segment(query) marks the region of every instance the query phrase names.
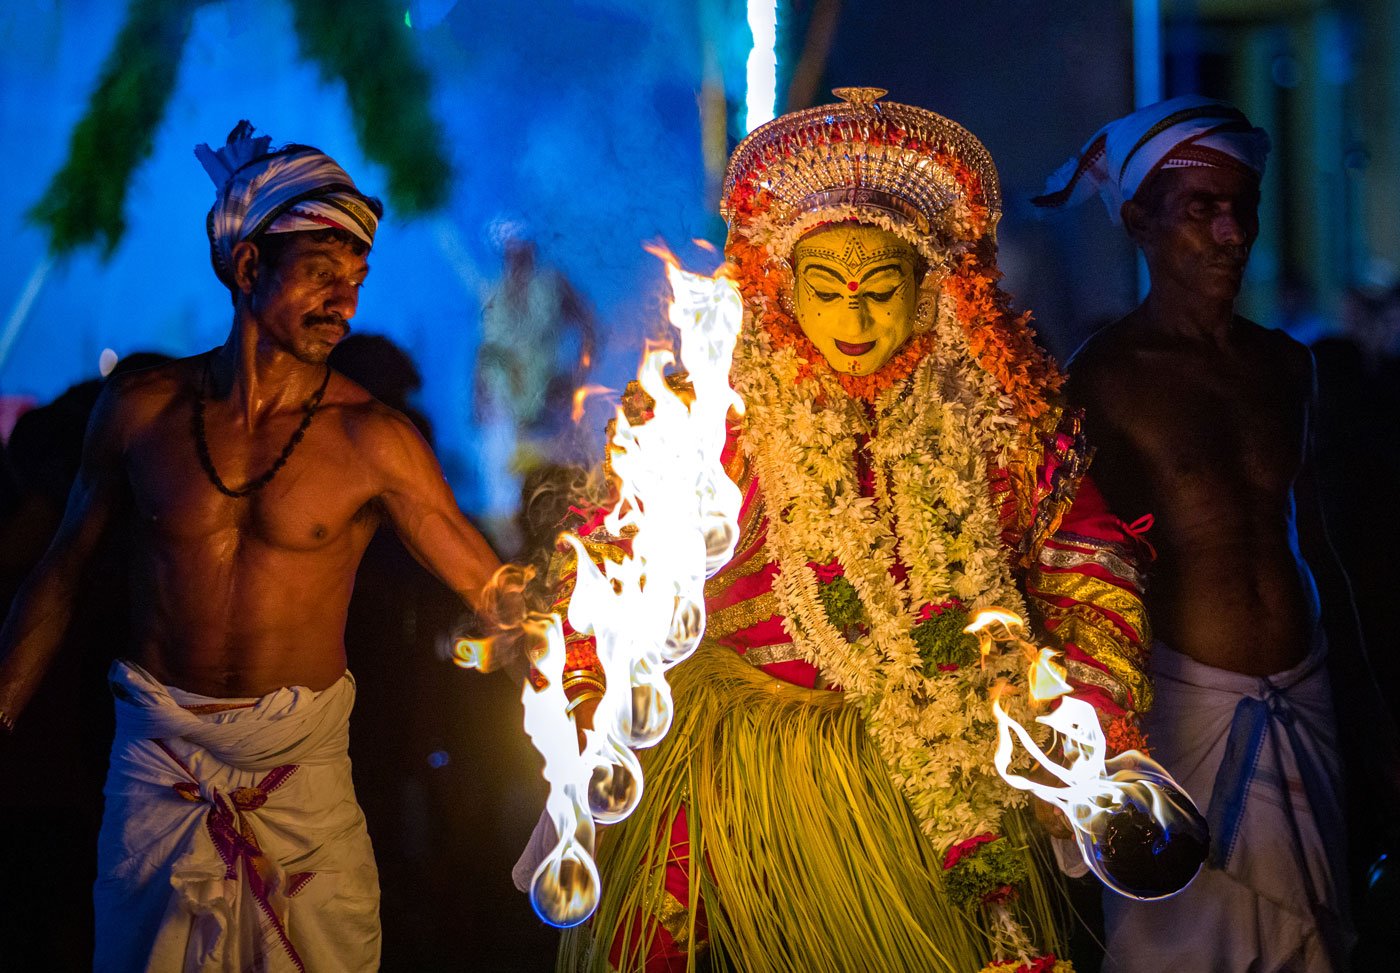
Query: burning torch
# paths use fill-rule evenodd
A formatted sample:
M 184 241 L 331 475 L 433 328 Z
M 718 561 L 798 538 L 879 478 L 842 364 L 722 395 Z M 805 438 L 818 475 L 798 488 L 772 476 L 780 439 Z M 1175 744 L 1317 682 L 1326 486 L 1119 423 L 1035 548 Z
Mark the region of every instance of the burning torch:
M 562 538 L 577 554 L 576 582 L 566 613 L 575 632 L 593 636 L 606 684 L 580 754 L 562 686 L 565 648 L 558 615 L 534 617 L 540 650 L 532 661 L 544 686 L 527 683 L 522 692 L 526 729 L 545 760 L 544 775 L 550 786 L 546 810 L 557 841 L 532 874 L 529 897 L 538 915 L 553 926 L 569 927 L 587 920 L 596 906 L 601 885 L 593 858 L 594 825 L 623 821 L 640 802 L 645 784 L 635 750 L 659 744 L 671 726 L 673 705 L 665 673 L 696 650 L 705 629 L 704 582 L 732 558 L 742 497 L 721 464 L 729 410 L 742 411 L 742 401 L 728 384 L 729 368 L 742 321 L 742 306 L 736 285 L 728 279 L 684 272 L 669 254 L 655 251 L 666 260 L 672 294 L 668 320 L 679 333 L 680 356 L 692 391 L 683 399 L 668 384 L 666 370 L 677 362 L 669 349 L 648 350 L 639 369 L 639 385 L 654 402 L 651 418 L 635 426 L 619 408 L 610 444 L 612 470 L 618 479 L 618 496 L 602 522 L 609 535 L 630 538 L 630 556 L 596 566 L 578 535 L 565 533 Z M 481 642 L 458 641 L 458 663 L 474 666 Z
M 1069 819 L 1080 854 L 1091 871 L 1110 889 L 1132 899 L 1151 900 L 1169 897 L 1184 889 L 1197 875 L 1209 849 L 1209 826 L 1191 798 L 1163 767 L 1136 749 L 1107 758 L 1107 741 L 1092 705 L 1068 695 L 1072 690 L 1053 650 L 1032 645 L 1024 639 L 1025 626 L 1021 617 L 998 608 L 978 612 L 966 630 L 978 637 L 985 658 L 995 642 L 1009 645 L 1024 653 L 1030 663 L 1030 697 L 1043 702 L 1059 699 L 1058 707 L 1035 720 L 1053 730 L 1069 763 L 1056 763 L 1039 747 L 1025 727 L 1008 715 L 998 699 L 992 704 L 1000 735 L 994 761 L 997 771 L 1008 784 L 1057 806 Z M 1019 741 L 1040 768 L 1060 783 L 1050 785 L 1010 771 L 1015 742 Z

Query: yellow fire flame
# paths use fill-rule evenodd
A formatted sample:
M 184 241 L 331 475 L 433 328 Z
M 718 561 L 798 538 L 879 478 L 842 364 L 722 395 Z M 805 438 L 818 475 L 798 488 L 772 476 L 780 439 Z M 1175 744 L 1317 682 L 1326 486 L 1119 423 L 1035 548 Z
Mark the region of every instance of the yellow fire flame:
M 616 390 L 600 385 L 587 384 L 579 387 L 574 391 L 572 399 L 571 421 L 576 425 L 582 420 L 588 400 L 595 396 L 613 393 Z
M 544 921 L 564 927 L 583 921 L 596 907 L 599 880 L 591 855 L 594 820 L 607 824 L 624 819 L 640 802 L 644 788 L 640 765 L 631 750 L 658 744 L 672 724 L 672 697 L 664 673 L 696 650 L 704 631 L 704 580 L 730 560 L 738 535 L 739 492 L 720 463 L 730 409 L 742 411 L 742 401 L 727 383 L 730 363 L 742 320 L 742 304 L 733 281 L 687 273 L 664 249 L 647 247 L 665 260 L 673 297 L 668 313 L 693 390 L 683 398 L 670 389 L 665 375 L 676 359 L 670 347 L 649 343 L 638 373 L 641 387 L 655 403 L 651 418 L 634 426 L 619 407 L 608 451 L 619 492 L 603 523 L 610 533 L 631 538 L 631 556 L 596 567 L 576 535 L 563 535 L 578 555 L 577 581 L 567 611 L 575 632 L 593 635 L 607 687 L 580 755 L 562 689 L 564 646 L 558 617 L 551 619 L 547 649 L 535 667 L 548 683 L 539 692 L 528 685 L 523 693 L 527 731 L 544 756 L 550 792 L 546 810 L 559 837 L 556 846 L 534 872 L 530 901 Z M 457 649 L 464 660 L 489 658 L 489 640 L 462 640 Z M 581 412 L 582 396 L 576 397 L 575 413 Z

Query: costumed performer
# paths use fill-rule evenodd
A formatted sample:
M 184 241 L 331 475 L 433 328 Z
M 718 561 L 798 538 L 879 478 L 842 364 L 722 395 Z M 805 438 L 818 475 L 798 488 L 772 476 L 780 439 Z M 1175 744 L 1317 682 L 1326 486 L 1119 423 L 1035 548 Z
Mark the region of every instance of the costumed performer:
M 1133 714 L 1150 704 L 1136 532 L 1113 518 L 1084 474 L 1089 458 L 1076 417 L 1056 404 L 1061 377 L 996 284 L 997 174 L 983 145 L 960 126 L 923 109 L 881 100 L 880 89 L 839 89 L 841 102 L 783 116 L 757 129 L 737 147 L 728 167 L 722 205 L 730 230 L 726 250 L 747 308 L 730 378 L 748 406 L 730 430 L 725 466 L 744 496 L 736 555 L 706 586 L 707 631 L 698 653 L 670 671 L 676 721 L 663 743 L 639 753 L 647 789 L 639 810 L 598 836 L 602 899 L 590 926 L 565 933 L 561 969 L 692 969 L 705 950 L 710 970 L 891 971 L 1066 970 L 1054 880 L 1041 869 L 1024 794 L 1005 785 L 992 767 L 997 734 L 988 696 L 996 686 L 1025 716 L 1025 659 L 993 657 L 982 667 L 976 640 L 962 632 L 976 608 L 999 606 L 1035 618 L 1038 633 L 1064 648 L 1074 689 L 1099 708 L 1115 751 L 1141 745 Z M 590 639 L 572 633 L 564 683 L 583 723 L 604 686 Z M 608 536 L 597 515 L 577 528 L 593 558 L 622 557 L 628 539 Z M 562 607 L 574 578 L 567 558 L 557 567 Z

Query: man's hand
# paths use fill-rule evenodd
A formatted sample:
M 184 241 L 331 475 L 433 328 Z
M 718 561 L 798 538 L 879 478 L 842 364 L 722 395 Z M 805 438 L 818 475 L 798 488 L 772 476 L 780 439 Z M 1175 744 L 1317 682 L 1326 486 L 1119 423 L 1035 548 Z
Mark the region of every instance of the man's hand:
M 1068 840 L 1074 838 L 1074 830 L 1063 811 L 1058 806 L 1038 797 L 1033 796 L 1032 805 L 1034 815 L 1037 821 L 1052 838 Z M 1062 782 L 1042 766 L 1037 764 L 1025 776 L 1037 783 L 1049 786 L 1064 786 Z
M 531 666 L 547 649 L 547 630 L 551 616 L 545 612 L 532 609 L 526 592 L 536 573 L 533 567 L 507 563 L 498 568 L 481 593 L 479 614 L 485 632 L 479 637 L 457 637 L 453 644 L 453 655 L 459 665 L 485 672 L 506 669 L 516 680 L 524 680 Z
M 594 697 L 581 700 L 571 713 L 576 729 L 579 749 L 581 754 L 585 747 L 585 737 L 586 731 L 593 728 L 593 719 L 601 697 Z
M 531 612 L 526 597 L 526 588 L 536 575 L 535 567 L 506 563 L 496 570 L 489 582 L 482 591 L 479 613 L 490 628 L 502 630 L 519 627 Z
M 503 669 L 516 681 L 524 681 L 528 676 L 530 668 L 543 657 L 548 648 L 547 632 L 553 616 L 537 612 L 531 612 L 512 627 L 497 627 L 493 633 L 478 638 L 458 637 L 453 641 L 453 656 L 458 665 L 484 672 L 492 672 Z

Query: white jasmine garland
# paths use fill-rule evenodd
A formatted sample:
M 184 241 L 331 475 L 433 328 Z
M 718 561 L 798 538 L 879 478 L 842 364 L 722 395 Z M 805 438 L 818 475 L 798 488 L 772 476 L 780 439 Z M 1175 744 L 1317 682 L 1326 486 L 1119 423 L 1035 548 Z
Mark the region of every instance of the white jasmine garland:
M 995 605 L 1026 615 L 1001 538 L 1001 518 L 989 482 L 990 468 L 1005 466 L 1020 444 L 1021 427 L 993 377 L 976 364 L 950 300 L 943 300 L 934 319 L 935 349 L 904 379 L 878 395 L 871 413 L 822 369 L 799 382 L 803 362 L 791 348 L 774 348 L 760 322 L 749 321 L 735 354 L 732 383 L 748 405 L 741 442 L 757 473 L 768 513 L 768 547 L 781 569 L 773 585 L 784 624 L 798 651 L 861 708 L 869 730 L 927 834 L 944 846 L 988 831 L 999 833 L 1002 810 L 1024 803 L 1024 794 L 1004 785 L 992 766 L 997 734 L 987 692 L 999 683 L 1016 690 L 1006 701 L 1024 718 L 1025 661 L 993 655 L 985 664 L 925 677 L 922 655 L 911 636 L 919 606 L 960 599 L 970 610 Z M 824 564 L 838 561 L 864 607 L 868 632 L 850 641 L 828 621 L 811 563 Z M 862 497 L 856 471 L 857 436 L 867 436 L 875 496 Z M 897 560 L 907 568 L 907 580 L 897 582 L 891 571 Z

